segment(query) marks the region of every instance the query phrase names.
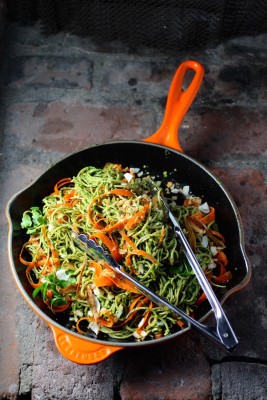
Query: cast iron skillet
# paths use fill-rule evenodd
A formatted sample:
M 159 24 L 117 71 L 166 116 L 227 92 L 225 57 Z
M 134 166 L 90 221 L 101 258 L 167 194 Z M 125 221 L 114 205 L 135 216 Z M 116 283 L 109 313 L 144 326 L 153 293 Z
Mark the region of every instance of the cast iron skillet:
M 163 172 L 167 171 L 178 182 L 187 184 L 195 195 L 202 197 L 212 206 L 216 207 L 216 213 L 221 233 L 225 236 L 227 245 L 227 254 L 229 261 L 229 268 L 232 272 L 233 278 L 225 292 L 217 294 L 221 304 L 233 293 L 245 287 L 250 278 L 251 269 L 244 250 L 243 232 L 238 211 L 230 195 L 218 179 L 214 176 L 201 164 L 183 153 L 178 141 L 178 128 L 184 116 L 195 97 L 202 80 L 204 71 L 202 65 L 194 61 L 184 61 L 177 70 L 171 85 L 168 97 L 164 119 L 159 130 L 143 142 L 137 141 L 118 141 L 95 145 L 73 153 L 56 163 L 44 173 L 31 185 L 13 196 L 6 207 L 9 225 L 8 246 L 11 270 L 18 288 L 29 306 L 49 325 L 53 332 L 56 345 L 61 355 L 74 362 L 84 364 L 92 364 L 102 361 L 113 353 L 126 347 L 145 346 L 165 341 L 180 335 L 187 331 L 189 327 L 171 334 L 167 337 L 140 343 L 129 341 L 115 341 L 110 339 L 83 336 L 70 330 L 68 324 L 66 316 L 52 313 L 39 299 L 33 300 L 32 295 L 32 288 L 25 277 L 25 267 L 19 262 L 19 254 L 26 237 L 20 225 L 23 212 L 34 205 L 41 205 L 42 199 L 53 191 L 54 184 L 64 177 L 71 177 L 77 174 L 79 170 L 88 165 L 102 167 L 108 162 L 117 163 L 130 167 L 138 167 L 142 169 L 146 166 L 151 173 L 160 179 L 164 179 Z M 196 317 L 199 321 L 203 321 L 212 314 L 208 303 L 200 308 Z M 185 75 L 190 70 L 194 70 L 194 77 L 184 92 L 182 88 Z

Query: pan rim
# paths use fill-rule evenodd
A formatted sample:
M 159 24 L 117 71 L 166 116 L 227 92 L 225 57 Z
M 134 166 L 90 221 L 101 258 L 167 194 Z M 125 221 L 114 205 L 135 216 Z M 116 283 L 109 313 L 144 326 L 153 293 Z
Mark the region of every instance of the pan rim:
M 65 327 L 52 319 L 38 307 L 32 299 L 27 293 L 17 274 L 15 267 L 12 251 L 13 226 L 10 213 L 11 206 L 18 196 L 37 184 L 39 180 L 53 168 L 61 162 L 75 155 L 96 147 L 102 147 L 121 144 L 136 144 L 144 146 L 160 148 L 166 151 L 172 152 L 188 160 L 209 175 L 216 184 L 219 185 L 224 194 L 227 198 L 232 206 L 237 224 L 239 236 L 239 245 L 246 269 L 246 273 L 242 281 L 222 295 L 219 301 L 222 304 L 234 293 L 244 288 L 248 283 L 251 277 L 251 266 L 245 251 L 244 230 L 242 224 L 241 217 L 232 196 L 224 185 L 205 165 L 184 153 L 157 143 L 153 143 L 136 140 L 122 140 L 120 141 L 111 141 L 94 144 L 90 146 L 86 146 L 64 155 L 57 160 L 31 183 L 17 192 L 8 200 L 5 211 L 8 222 L 8 251 L 9 263 L 13 277 L 20 292 L 32 310 L 48 324 L 54 326 L 65 333 L 73 336 L 81 340 L 87 341 L 105 346 L 118 347 L 126 348 L 127 347 L 146 346 L 161 343 L 175 338 L 189 331 L 191 326 L 188 326 L 182 330 L 172 333 L 167 336 L 157 339 L 150 339 L 149 341 L 137 342 L 110 341 L 84 336 Z M 206 320 L 213 314 L 211 309 L 197 321 L 202 322 Z

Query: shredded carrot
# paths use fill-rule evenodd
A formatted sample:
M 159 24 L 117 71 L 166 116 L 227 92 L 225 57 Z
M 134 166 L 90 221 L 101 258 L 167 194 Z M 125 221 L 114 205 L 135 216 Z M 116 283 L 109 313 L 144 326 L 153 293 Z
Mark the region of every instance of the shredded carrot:
M 202 217 L 203 219 L 203 214 L 199 209 L 196 213 L 192 214 L 192 217 L 195 217 L 193 218 L 199 221 L 201 221 Z
M 128 291 L 134 293 L 139 293 L 139 290 L 130 282 L 125 280 L 121 277 L 118 277 L 114 271 L 110 268 L 108 264 L 103 261 L 98 262 L 100 263 L 92 263 L 90 264 L 95 266 L 95 274 L 94 281 L 95 285 L 99 287 L 104 286 L 110 286 L 114 285 L 120 288 Z
M 116 328 L 120 327 L 126 324 L 131 320 L 132 320 L 137 313 L 138 312 L 138 308 L 143 306 L 143 305 L 149 301 L 149 299 L 145 297 L 145 296 L 141 294 L 141 295 L 134 299 L 131 303 L 129 307 L 129 311 L 128 316 L 124 321 L 118 324 L 116 324 Z
M 216 255 L 217 260 L 224 266 L 227 266 L 228 262 L 227 256 L 226 256 L 224 252 L 220 250 Z
M 29 263 L 27 268 L 26 271 L 26 276 L 29 282 L 33 288 L 37 288 L 38 287 L 42 285 L 40 284 L 42 284 L 40 280 L 36 283 L 34 283 L 30 274 L 31 270 L 36 267 L 36 263 L 37 262 L 33 261 Z
M 145 312 L 145 313 L 141 321 L 141 322 L 136 330 L 138 334 L 139 333 L 140 334 L 143 329 L 144 329 L 148 322 L 149 316 L 151 315 L 151 311 L 150 310 L 153 306 L 153 304 L 151 300 L 148 307 L 150 308 Z
M 108 327 L 112 327 L 114 324 L 114 317 L 112 316 L 110 316 L 110 320 L 109 321 L 104 319 L 105 318 L 100 318 L 96 321 L 93 317 L 89 317 L 83 317 L 78 320 L 76 324 L 76 328 L 79 333 L 83 334 L 87 333 L 81 329 L 80 326 L 79 326 L 82 321 L 86 321 L 99 323 L 100 325 Z
M 125 232 L 126 231 L 121 231 L 120 233 L 124 239 L 133 250 L 128 252 L 128 253 L 126 257 L 126 261 L 127 265 L 131 265 L 130 257 L 133 255 L 135 255 L 143 257 L 151 261 L 152 263 L 157 264 L 158 264 L 158 261 L 151 255 L 143 250 L 139 250 L 129 237 Z
M 164 239 L 165 235 L 165 231 L 164 227 L 162 227 L 161 232 L 161 233 L 158 245 L 160 247 Z
M 22 255 L 24 251 L 26 246 L 35 242 L 38 243 L 38 238 L 33 238 L 35 239 L 32 239 L 24 243 L 22 247 L 19 255 L 19 259 L 22 264 L 26 266 L 27 266 L 33 261 L 26 261 L 22 256 Z
M 232 279 L 232 275 L 231 271 L 226 271 L 225 273 L 217 277 L 218 276 L 212 276 L 212 278 L 211 278 L 213 282 L 218 283 L 227 283 Z
M 68 303 L 58 306 L 54 306 L 52 307 L 48 304 L 47 304 L 51 309 L 53 312 L 58 313 L 62 312 L 66 310 L 67 310 L 70 305 L 70 302 L 66 302 Z
M 149 205 L 147 204 L 145 204 L 143 208 L 136 213 L 133 217 L 129 219 L 125 226 L 126 229 L 128 230 L 132 229 L 140 223 L 144 219 L 149 208 Z
M 186 324 L 181 320 L 177 320 L 177 325 L 181 328 Z
M 206 225 L 207 225 L 215 221 L 215 208 L 211 207 L 210 208 L 210 212 L 206 215 L 200 219 L 200 223 L 201 222 Z
M 197 300 L 195 304 L 197 306 L 198 306 L 203 303 L 206 299 L 207 297 L 205 293 L 203 292 L 202 294 Z
M 70 178 L 64 178 L 62 179 L 58 182 L 57 183 L 54 187 L 54 193 L 52 194 L 57 194 L 58 196 L 59 192 L 59 189 L 65 185 L 71 182 L 73 180 Z
M 102 221 L 105 223 L 104 219 L 99 216 L 98 214 L 98 218 L 97 222 L 93 216 L 93 208 L 94 204 L 100 202 L 102 198 L 109 197 L 110 195 L 114 195 L 128 197 L 134 197 L 134 194 L 130 191 L 126 189 L 113 189 L 106 193 L 97 196 L 93 199 L 88 208 L 88 217 L 90 221 L 95 228 L 103 231 L 109 233 L 117 229 L 121 229 L 126 225 L 130 218 L 126 218 L 120 221 L 113 225 L 103 226 L 99 223 Z
M 110 251 L 113 258 L 118 262 L 120 262 L 121 258 L 122 258 L 120 252 L 119 254 L 119 249 L 118 245 L 112 237 L 111 235 L 109 236 L 108 237 L 105 233 L 98 231 L 99 232 L 95 232 L 92 237 L 93 239 L 96 238 L 100 239 Z

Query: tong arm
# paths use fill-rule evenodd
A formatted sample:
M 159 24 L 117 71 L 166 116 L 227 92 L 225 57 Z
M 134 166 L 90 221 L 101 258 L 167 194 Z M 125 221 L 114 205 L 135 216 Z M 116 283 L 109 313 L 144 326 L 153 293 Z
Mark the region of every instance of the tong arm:
M 72 230 L 71 235 L 74 242 L 81 250 L 87 253 L 92 255 L 92 252 L 99 258 L 107 261 L 110 267 L 127 281 L 131 282 L 139 291 L 145 295 L 156 304 L 167 308 L 171 310 L 173 314 L 181 318 L 188 324 L 189 328 L 191 325 L 201 332 L 214 342 L 222 347 L 228 351 L 232 351 L 237 343 L 230 341 L 223 341 L 217 330 L 212 327 L 207 326 L 195 320 L 184 312 L 184 311 L 174 306 L 166 300 L 160 296 L 153 292 L 142 284 L 137 280 L 130 275 L 125 272 L 122 268 L 113 258 L 110 254 L 105 252 L 101 246 L 97 245 L 95 241 L 87 238 L 86 234 L 78 234 Z

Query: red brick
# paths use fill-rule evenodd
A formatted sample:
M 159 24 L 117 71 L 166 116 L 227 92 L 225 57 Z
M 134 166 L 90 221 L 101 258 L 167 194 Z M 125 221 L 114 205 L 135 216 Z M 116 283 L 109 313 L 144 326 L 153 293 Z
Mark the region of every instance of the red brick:
M 241 168 L 243 169 L 232 168 L 225 170 L 218 168 L 212 168 L 212 172 L 221 180 L 231 194 L 240 212 L 242 219 L 244 222 L 244 228 L 248 237 L 254 237 L 257 231 L 258 240 L 263 238 L 264 230 L 258 221 L 264 221 L 265 217 L 267 200 L 267 189 L 264 180 L 264 176 L 263 172 L 256 169 Z
M 126 139 L 138 140 L 142 138 L 145 132 L 149 131 L 153 122 L 154 114 L 147 115 L 144 109 L 119 105 L 106 107 L 103 105 L 98 106 L 79 103 L 67 104 L 63 102 L 41 103 L 16 103 L 8 108 L 8 116 L 6 130 L 10 135 L 16 135 L 19 143 L 24 146 L 35 146 L 39 148 L 67 153 L 74 150 L 88 146 L 92 144 L 105 142 L 111 140 L 128 140 Z
M 220 109 L 201 109 L 201 114 L 197 114 L 199 109 L 190 110 L 180 129 L 180 142 L 184 151 L 198 159 L 207 160 L 215 160 L 222 161 L 223 159 L 235 154 L 262 155 L 266 154 L 267 144 L 266 140 L 267 118 L 266 114 L 263 110 L 251 109 L 246 107 L 237 106 L 233 107 L 220 107 Z

